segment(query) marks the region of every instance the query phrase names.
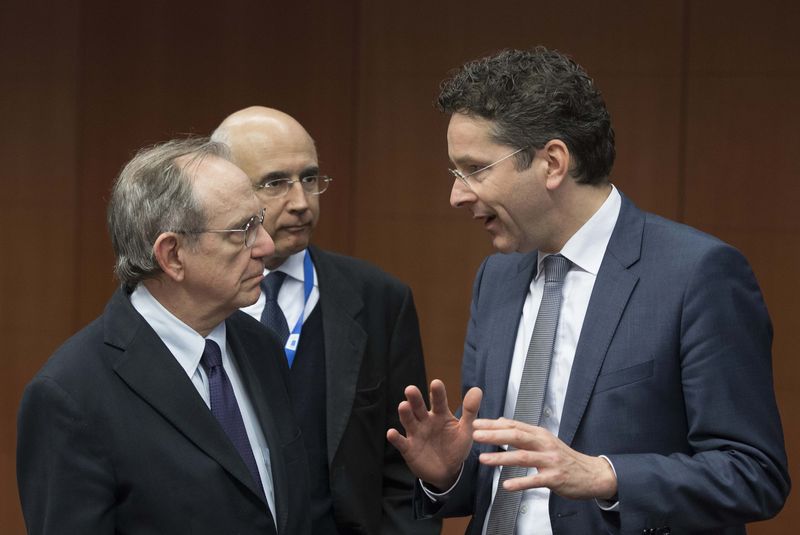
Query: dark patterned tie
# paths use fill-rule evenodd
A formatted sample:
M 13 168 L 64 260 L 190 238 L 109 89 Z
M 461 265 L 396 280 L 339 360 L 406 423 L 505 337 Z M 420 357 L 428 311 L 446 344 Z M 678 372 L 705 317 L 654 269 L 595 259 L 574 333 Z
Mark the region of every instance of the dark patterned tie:
M 228 377 L 223 367 L 220 348 L 214 341 L 207 339 L 205 348 L 201 360 L 201 364 L 205 370 L 208 377 L 210 395 L 211 411 L 216 418 L 242 458 L 262 494 L 264 493 L 255 458 L 246 431 L 238 404 Z
M 287 274 L 280 271 L 271 271 L 261 282 L 262 291 L 264 292 L 266 301 L 261 318 L 262 323 L 273 330 L 278 335 L 282 345 L 285 345 L 289 335 L 289 328 L 285 317 L 277 301 L 280 288 Z
M 542 299 L 536 319 L 521 378 L 514 414 L 515 419 L 538 427 L 547 386 L 562 298 L 563 281 L 571 266 L 571 262 L 561 255 L 550 255 L 543 260 L 545 281 Z M 487 527 L 487 535 L 513 535 L 523 491 L 510 492 L 503 489 L 502 485 L 505 480 L 516 477 L 524 477 L 527 473 L 527 467 L 503 466 L 494 501 L 491 508 L 489 521 Z

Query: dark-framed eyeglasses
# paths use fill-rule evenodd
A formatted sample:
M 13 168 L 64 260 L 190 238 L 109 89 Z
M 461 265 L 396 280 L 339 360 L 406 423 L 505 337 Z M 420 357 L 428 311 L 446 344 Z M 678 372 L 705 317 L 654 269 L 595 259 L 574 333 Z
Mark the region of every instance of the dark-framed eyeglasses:
M 294 183 L 299 183 L 306 194 L 313 195 L 320 195 L 326 191 L 333 180 L 331 177 L 325 176 L 312 175 L 310 176 L 304 176 L 297 179 L 282 178 L 270 180 L 256 186 L 257 190 L 272 198 L 281 197 L 287 194 Z
M 470 181 L 469 178 L 495 166 L 500 163 L 524 150 L 524 148 L 520 148 L 504 156 L 498 160 L 470 173 L 466 174 L 462 173 L 459 169 L 450 168 L 449 171 L 454 177 L 462 181 L 468 188 L 473 189 L 473 184 L 470 182 L 480 182 L 476 180 Z
M 259 227 L 263 224 L 266 209 L 262 208 L 259 214 L 251 217 L 247 221 L 241 228 L 235 229 L 209 229 L 194 231 L 174 231 L 179 233 L 188 234 L 219 233 L 242 233 L 244 247 L 251 248 L 257 239 Z

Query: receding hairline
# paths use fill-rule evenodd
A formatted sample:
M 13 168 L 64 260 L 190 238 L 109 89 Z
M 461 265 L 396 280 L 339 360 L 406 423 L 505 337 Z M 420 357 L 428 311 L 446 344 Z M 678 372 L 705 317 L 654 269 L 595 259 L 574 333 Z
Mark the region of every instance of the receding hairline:
M 315 141 L 300 122 L 288 114 L 279 110 L 262 106 L 251 106 L 235 112 L 226 117 L 214 131 L 211 136 L 212 140 L 224 143 L 229 146 L 239 143 L 242 137 L 262 138 L 282 137 L 292 134 L 300 134 L 306 138 L 315 149 Z

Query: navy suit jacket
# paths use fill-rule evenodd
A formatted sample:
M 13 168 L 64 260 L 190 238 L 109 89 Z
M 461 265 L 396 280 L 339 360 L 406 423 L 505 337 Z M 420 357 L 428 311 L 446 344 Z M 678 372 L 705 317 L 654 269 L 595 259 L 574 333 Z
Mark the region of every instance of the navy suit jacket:
M 739 252 L 719 240 L 688 227 L 642 212 L 623 196 L 621 211 L 597 276 L 584 321 L 566 393 L 559 438 L 576 450 L 589 455 L 608 455 L 618 475 L 619 512 L 603 512 L 593 500 L 575 501 L 551 493 L 549 508 L 554 535 L 671 533 L 744 534 L 744 523 L 776 515 L 784 503 L 790 487 L 781 426 L 773 390 L 771 362 L 772 328 L 762 296 L 749 264 Z M 502 415 L 517 328 L 537 259 L 537 252 L 529 254 L 493 255 L 485 260 L 476 277 L 463 362 L 463 392 L 476 385 L 485 391 L 479 417 L 496 419 Z M 477 463 L 477 454 L 492 447 L 475 444 L 461 479 L 448 501 L 438 511 L 419 496 L 419 513 L 452 516 L 474 514 L 468 533 L 480 534 L 491 498 L 493 468 Z
M 158 336 L 132 306 L 128 296 L 121 289 L 115 293 L 102 316 L 71 338 L 54 354 L 25 390 L 19 411 L 17 465 L 19 490 L 28 533 L 40 535 L 67 533 L 100 535 L 117 533 L 156 534 L 267 534 L 276 532 L 265 501 L 240 456 L 186 374 Z M 308 475 L 302 438 L 294 422 L 284 381 L 288 370 L 279 342 L 260 323 L 238 311 L 226 321 L 227 337 L 244 385 L 269 446 L 275 496 L 277 534 L 310 534 Z

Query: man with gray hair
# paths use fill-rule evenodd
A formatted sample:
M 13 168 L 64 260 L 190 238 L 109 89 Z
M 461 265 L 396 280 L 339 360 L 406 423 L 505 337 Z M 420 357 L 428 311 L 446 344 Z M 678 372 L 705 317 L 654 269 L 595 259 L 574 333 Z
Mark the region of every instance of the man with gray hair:
M 115 182 L 107 214 L 120 286 L 101 316 L 61 346 L 27 387 L 19 410 L 17 462 L 19 493 L 29 534 L 82 533 L 305 534 L 309 533 L 307 472 L 302 438 L 292 416 L 284 379 L 288 371 L 279 343 L 259 323 L 237 309 L 257 301 L 265 258 L 274 252 L 274 243 L 261 226 L 265 212 L 245 174 L 229 161 L 226 147 L 200 137 L 173 141 L 142 150 L 125 167 Z

